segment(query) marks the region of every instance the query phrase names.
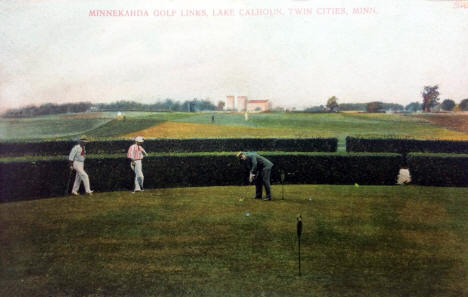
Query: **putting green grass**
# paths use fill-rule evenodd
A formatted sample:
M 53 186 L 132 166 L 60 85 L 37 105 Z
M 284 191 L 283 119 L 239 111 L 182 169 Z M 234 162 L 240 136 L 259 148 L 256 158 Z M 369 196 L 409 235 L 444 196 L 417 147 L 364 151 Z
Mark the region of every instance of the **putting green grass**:
M 425 296 L 468 296 L 468 188 L 453 188 L 406 186 L 361 186 L 285 185 L 285 199 L 281 201 L 281 185 L 274 185 L 273 190 L 275 201 L 267 202 L 250 199 L 254 191 L 253 186 L 157 189 L 135 194 L 127 192 L 99 193 L 92 196 L 67 197 L 0 204 L 1 245 L 0 296 Z M 298 276 L 296 217 L 300 212 L 304 225 L 302 239 L 302 277 Z

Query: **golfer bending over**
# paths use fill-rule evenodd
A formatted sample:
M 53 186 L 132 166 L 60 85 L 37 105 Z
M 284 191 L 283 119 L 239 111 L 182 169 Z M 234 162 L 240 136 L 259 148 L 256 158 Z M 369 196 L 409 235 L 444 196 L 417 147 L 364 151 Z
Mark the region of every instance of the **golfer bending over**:
M 135 137 L 135 144 L 129 147 L 127 155 L 128 158 L 131 159 L 131 168 L 135 173 L 135 185 L 133 193 L 140 191 L 144 191 L 143 186 L 144 178 L 142 170 L 142 160 L 144 156 L 147 156 L 147 154 L 143 147 L 141 146 L 144 140 L 141 136 Z
M 256 191 L 255 199 L 262 199 L 262 194 L 263 186 L 265 187 L 266 197 L 262 200 L 269 201 L 272 199 L 271 195 L 270 182 L 271 170 L 274 164 L 263 156 L 261 156 L 255 152 L 240 152 L 236 155 L 240 160 L 245 161 L 250 169 L 249 182 L 252 183 L 255 179 Z
M 84 170 L 84 163 L 86 156 L 85 145 L 88 141 L 87 136 L 81 136 L 78 142 L 72 149 L 69 155 L 69 162 L 70 170 L 75 170 L 76 174 L 74 183 L 71 194 L 75 195 L 79 195 L 78 191 L 82 181 L 84 186 L 86 194 L 92 195 L 93 191 L 90 189 L 90 185 L 89 178 L 87 174 Z

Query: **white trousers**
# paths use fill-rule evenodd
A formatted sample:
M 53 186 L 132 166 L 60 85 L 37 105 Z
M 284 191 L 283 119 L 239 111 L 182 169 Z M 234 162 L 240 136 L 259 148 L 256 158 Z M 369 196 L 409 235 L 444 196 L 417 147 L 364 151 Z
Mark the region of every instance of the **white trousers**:
M 91 192 L 89 178 L 87 174 L 84 170 L 84 162 L 74 161 L 73 164 L 73 168 L 75 169 L 76 173 L 75 179 L 73 187 L 72 192 L 78 192 L 81 182 L 83 182 L 86 194 Z
M 134 191 L 140 191 L 143 187 L 144 178 L 142 170 L 142 162 L 141 160 L 137 160 L 136 159 L 134 167 L 133 165 L 131 165 L 131 169 L 135 172 L 135 186 Z

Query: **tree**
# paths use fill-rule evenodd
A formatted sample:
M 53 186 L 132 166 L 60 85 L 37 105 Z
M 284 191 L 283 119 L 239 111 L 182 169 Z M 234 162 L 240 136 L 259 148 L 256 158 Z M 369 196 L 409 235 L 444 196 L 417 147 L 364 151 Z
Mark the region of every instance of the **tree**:
M 452 111 L 455 106 L 455 102 L 453 100 L 449 99 L 445 99 L 441 104 L 441 108 L 444 110 L 448 111 Z
M 339 104 L 339 110 L 342 111 L 366 111 L 366 103 L 341 103 L 343 104 Z
M 378 112 L 382 112 L 383 110 L 383 104 L 382 102 L 374 101 L 376 102 L 371 102 L 367 103 L 366 108 L 367 112 L 372 113 Z
M 323 112 L 325 111 L 325 107 L 322 105 L 318 106 L 314 106 L 310 107 L 304 109 L 304 112 Z
M 5 117 L 15 118 L 18 117 L 31 117 L 41 115 L 58 114 L 70 112 L 85 112 L 91 109 L 92 105 L 90 102 L 80 102 L 78 103 L 68 103 L 62 104 L 46 103 L 39 106 L 31 105 L 16 109 L 11 109 L 6 111 L 3 115 Z
M 468 111 L 468 97 L 467 99 L 463 99 L 460 103 L 459 106 L 460 110 L 464 111 Z
M 422 110 L 422 104 L 418 102 L 413 102 L 405 106 L 405 110 L 409 112 L 416 112 Z
M 217 110 L 221 111 L 223 110 L 225 106 L 225 102 L 223 101 L 219 101 L 217 105 Z
M 425 86 L 423 92 L 422 91 L 423 103 L 423 110 L 426 112 L 430 112 L 432 107 L 436 106 L 437 105 L 439 100 L 439 96 L 438 85 L 434 85 L 436 86 Z
M 382 109 L 386 111 L 400 111 L 404 110 L 404 107 L 402 105 L 395 103 L 382 103 Z
M 327 102 L 326 106 L 328 110 L 333 111 L 338 111 L 338 107 L 339 107 L 337 100 L 338 102 L 338 97 L 337 99 L 334 95 L 327 100 Z

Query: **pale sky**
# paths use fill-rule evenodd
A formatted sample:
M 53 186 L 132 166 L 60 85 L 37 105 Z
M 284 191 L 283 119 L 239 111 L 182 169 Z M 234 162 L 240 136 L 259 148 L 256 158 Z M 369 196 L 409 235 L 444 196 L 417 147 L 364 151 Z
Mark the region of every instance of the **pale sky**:
M 111 102 L 124 99 L 147 103 L 166 98 L 185 100 L 196 98 L 209 98 L 214 103 L 225 99 L 226 95 L 247 96 L 251 99 L 271 99 L 274 106 L 302 108 L 326 103 L 327 98 L 337 95 L 339 103 L 365 102 L 373 100 L 404 104 L 421 100 L 421 91 L 425 85 L 440 85 L 441 99 L 451 98 L 457 102 L 468 97 L 468 1 L 390 0 L 363 0 L 323 1 L 318 0 L 248 1 L 237 0 L 195 1 L 123 1 L 31 0 L 19 1 L 1 0 L 0 5 L 0 110 L 32 104 L 76 102 L 80 101 Z M 92 10 L 146 11 L 149 16 L 89 16 Z M 245 16 L 247 12 L 259 8 L 270 8 L 283 15 Z M 365 15 L 353 14 L 353 8 L 367 7 L 376 12 Z M 234 16 L 213 16 L 213 10 L 232 9 Z M 205 11 L 208 16 L 183 16 L 190 10 Z M 296 15 L 294 8 L 308 9 L 309 15 Z M 155 12 L 169 11 L 172 16 L 154 16 Z M 346 14 L 332 15 L 333 11 L 323 8 L 335 8 Z M 458 3 L 465 3 L 467 8 L 457 8 Z

